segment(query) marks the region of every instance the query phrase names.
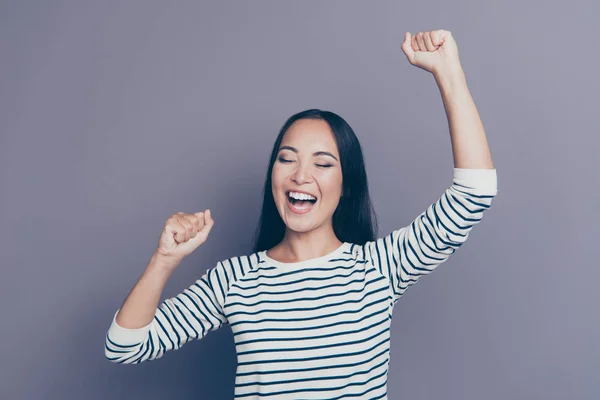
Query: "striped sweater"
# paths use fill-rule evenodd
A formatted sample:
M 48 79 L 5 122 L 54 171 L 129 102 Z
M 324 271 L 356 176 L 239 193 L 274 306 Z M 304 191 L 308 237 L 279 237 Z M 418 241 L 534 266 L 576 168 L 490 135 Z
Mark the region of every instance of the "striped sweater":
M 388 235 L 361 245 L 345 242 L 334 251 L 324 256 L 296 263 L 282 263 L 268 257 L 264 251 L 220 261 L 180 294 L 161 302 L 151 323 L 139 329 L 125 329 L 115 322 L 117 311 L 106 335 L 105 354 L 110 361 L 118 363 L 137 363 L 162 357 L 167 351 L 175 350 L 194 339 L 199 339 L 228 323 L 233 332 L 237 357 L 234 397 L 238 399 L 387 399 L 386 383 L 390 356 L 390 328 L 393 305 L 419 278 L 430 273 L 464 243 L 474 225 L 479 222 L 497 192 L 496 170 L 454 168 L 453 184 L 443 192 L 442 196 L 407 226 L 393 231 Z

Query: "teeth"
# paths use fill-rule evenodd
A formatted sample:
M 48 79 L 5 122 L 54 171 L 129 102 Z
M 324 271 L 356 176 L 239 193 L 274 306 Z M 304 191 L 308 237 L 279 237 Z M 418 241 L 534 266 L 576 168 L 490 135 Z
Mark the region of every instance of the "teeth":
M 317 199 L 313 196 L 307 194 L 295 192 L 290 192 L 289 191 L 288 196 L 297 200 L 315 200 Z

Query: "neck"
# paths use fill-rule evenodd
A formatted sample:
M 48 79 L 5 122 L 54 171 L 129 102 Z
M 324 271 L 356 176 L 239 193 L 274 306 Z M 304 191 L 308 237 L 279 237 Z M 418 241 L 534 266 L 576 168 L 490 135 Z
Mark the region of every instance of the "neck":
M 329 229 L 315 230 L 308 232 L 296 232 L 287 228 L 284 237 L 281 242 L 268 252 L 269 257 L 276 259 L 283 262 L 298 262 L 323 256 L 332 252 L 342 245 L 342 242 L 338 239 L 333 231 L 331 226 Z

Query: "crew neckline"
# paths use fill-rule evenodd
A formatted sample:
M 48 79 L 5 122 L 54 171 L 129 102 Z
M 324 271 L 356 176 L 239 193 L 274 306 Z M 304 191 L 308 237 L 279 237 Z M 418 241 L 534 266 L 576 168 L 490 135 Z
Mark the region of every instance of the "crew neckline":
M 331 252 L 325 255 L 318 257 L 302 261 L 289 263 L 290 262 L 281 262 L 273 259 L 267 255 L 267 250 L 264 250 L 259 253 L 261 260 L 269 265 L 287 269 L 291 269 L 309 266 L 317 266 L 321 265 L 325 263 L 336 256 L 340 254 L 347 248 L 348 242 L 343 242 L 340 246 Z

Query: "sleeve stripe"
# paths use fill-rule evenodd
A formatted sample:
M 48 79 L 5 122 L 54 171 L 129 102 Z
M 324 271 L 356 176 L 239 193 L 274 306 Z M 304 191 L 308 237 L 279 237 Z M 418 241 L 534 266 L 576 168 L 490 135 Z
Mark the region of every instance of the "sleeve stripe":
M 488 209 L 497 192 L 495 170 L 483 170 L 455 169 L 455 178 L 451 186 L 445 190 L 437 201 L 433 203 L 407 226 L 400 228 L 381 238 L 365 243 L 361 248 L 363 254 L 388 280 L 394 294 L 394 303 L 412 285 L 422 276 L 428 274 L 445 261 L 466 241 L 474 225 L 480 222 L 484 211 Z
M 235 265 L 229 260 L 226 267 L 224 262 L 219 262 L 215 267 L 208 270 L 195 282 L 176 296 L 164 300 L 157 308 L 151 323 L 142 329 L 133 330 L 120 327 L 114 323 L 110 327 L 105 339 L 105 355 L 108 360 L 118 363 L 137 363 L 162 357 L 167 351 L 176 350 L 193 339 L 202 339 L 209 331 L 217 329 L 227 322 L 223 309 L 227 292 L 238 276 L 242 276 L 244 272 L 241 261 L 239 268 L 240 273 L 236 275 L 235 270 Z

